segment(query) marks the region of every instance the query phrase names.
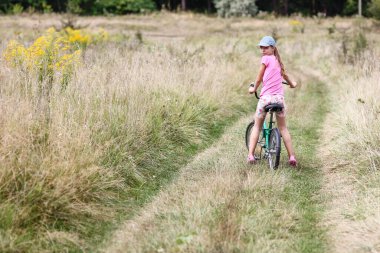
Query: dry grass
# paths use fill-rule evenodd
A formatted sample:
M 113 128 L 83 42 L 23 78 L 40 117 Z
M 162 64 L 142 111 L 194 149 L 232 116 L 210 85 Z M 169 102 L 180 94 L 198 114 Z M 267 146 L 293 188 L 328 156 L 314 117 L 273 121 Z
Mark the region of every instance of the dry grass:
M 332 252 L 379 252 L 380 236 L 378 229 L 380 212 L 379 176 L 378 172 L 380 155 L 378 145 L 380 140 L 378 130 L 380 126 L 378 118 L 380 105 L 377 96 L 379 89 L 380 74 L 378 57 L 380 52 L 375 44 L 370 44 L 369 51 L 364 50 L 362 55 L 351 65 L 343 65 L 336 61 L 331 61 L 332 66 L 339 66 L 339 68 L 330 68 L 329 74 L 325 77 L 331 91 L 330 98 L 332 102 L 331 112 L 327 118 L 323 132 L 323 141 L 319 151 L 323 160 L 325 160 L 325 183 L 324 192 L 331 200 L 327 202 L 328 208 L 323 222 L 327 226 Z M 373 33 L 367 36 L 369 43 L 373 43 Z
M 379 165 L 378 104 L 379 64 L 365 55 L 366 60 L 352 69 L 341 62 L 342 31 L 348 34 L 350 42 L 359 26 L 372 31 L 376 29 L 370 21 L 360 22 L 338 18 L 322 20 L 304 19 L 305 33 L 294 32 L 288 19 L 264 20 L 240 19 L 221 20 L 192 14 L 184 15 L 166 14 L 107 18 L 103 17 L 79 18 L 77 24 L 92 30 L 102 26 L 110 32 L 112 40 L 108 45 L 89 47 L 82 64 L 71 84 L 63 91 L 55 84 L 51 104 L 51 124 L 47 127 L 39 122 L 36 107 L 38 83 L 21 73 L 13 72 L 0 62 L 0 215 L 5 218 L 0 222 L 0 251 L 31 251 L 72 249 L 87 250 L 90 244 L 82 236 L 89 233 L 87 224 L 112 219 L 120 194 L 132 187 L 153 179 L 161 172 L 159 167 L 153 165 L 185 145 L 196 145 L 209 138 L 207 131 L 214 122 L 220 122 L 246 108 L 246 83 L 254 77 L 258 54 L 255 44 L 262 35 L 276 33 L 285 63 L 300 71 L 295 76 L 302 78 L 303 72 L 313 73 L 316 79 L 330 82 L 331 93 L 327 94 L 338 106 L 329 121 L 335 130 L 327 135 L 324 145 L 330 150 L 327 157 L 338 162 L 329 167 L 345 163 L 343 154 L 352 153 L 358 160 L 348 175 L 340 168 L 342 182 L 350 184 L 347 189 L 357 194 L 337 202 L 343 204 L 349 199 L 356 199 L 358 204 L 347 208 L 337 205 L 333 212 L 358 213 L 365 214 L 364 224 L 347 219 L 344 228 L 356 238 L 368 235 L 365 245 L 376 249 L 378 233 L 368 222 L 377 220 L 379 214 L 373 206 L 379 202 L 377 169 Z M 290 229 L 294 224 L 295 208 L 287 206 L 287 212 L 276 212 L 285 208 L 282 202 L 272 207 L 268 200 L 257 195 L 256 190 L 267 197 L 279 193 L 289 179 L 285 174 L 260 173 L 240 169 L 239 161 L 243 160 L 238 133 L 232 133 L 218 144 L 227 148 L 217 147 L 208 151 L 187 167 L 177 183 L 161 194 L 159 199 L 148 206 L 153 210 L 142 214 L 125 226 L 139 230 L 126 232 L 137 252 L 140 245 L 133 243 L 140 240 L 145 250 L 157 249 L 178 240 L 171 250 L 186 250 L 189 241 L 203 249 L 212 249 L 216 252 L 233 250 L 228 242 L 247 240 L 243 233 L 255 227 Z M 42 16 L 0 17 L 1 52 L 8 40 L 15 38 L 28 44 L 49 26 L 60 26 L 59 15 Z M 269 231 L 267 237 L 258 235 L 241 247 L 250 251 L 290 248 L 288 238 L 273 237 Z M 291 94 L 295 106 L 289 108 L 289 115 L 294 113 L 305 120 L 299 123 L 300 128 L 311 123 L 307 110 L 297 110 L 306 104 L 298 94 Z M 195 220 L 192 224 L 183 224 L 172 230 L 166 231 L 165 223 L 181 221 L 183 217 Z M 167 232 L 169 237 L 140 237 L 149 229 Z M 252 202 L 259 201 L 254 212 L 259 219 L 250 219 L 251 206 L 237 201 L 246 198 Z M 375 51 L 378 35 L 370 32 L 368 39 Z M 151 223 L 161 211 L 166 214 L 160 224 Z M 207 155 L 222 157 L 214 164 L 207 164 Z M 329 178 L 326 193 L 332 195 L 334 178 Z M 199 224 L 209 223 L 211 229 L 201 230 Z M 338 228 L 332 235 L 337 243 L 340 237 Z M 328 30 L 335 23 L 336 32 L 328 36 Z M 170 191 L 177 192 L 182 198 L 170 196 Z M 166 210 L 171 203 L 177 205 L 176 209 Z M 223 156 L 232 151 L 233 158 Z M 204 196 L 204 201 L 199 201 L 198 195 Z M 211 171 L 204 171 L 202 166 L 208 167 Z M 359 210 L 375 210 L 370 213 Z
M 302 170 L 295 172 L 284 166 L 286 159 L 284 154 L 282 167 L 275 173 L 267 169 L 267 165 L 263 162 L 252 167 L 244 164 L 246 151 L 241 138 L 249 118 L 243 118 L 227 131 L 221 140 L 211 148 L 197 156 L 192 162 L 182 169 L 178 179 L 165 189 L 133 219 L 126 222 L 115 234 L 105 252 L 323 252 L 323 235 L 314 224 L 319 216 L 318 177 L 313 174 L 318 165 L 310 157 L 315 142 L 312 135 L 304 137 L 298 135 L 304 132 L 312 132 L 322 122 L 317 122 L 318 101 L 324 101 L 315 96 L 315 91 L 322 89 L 315 86 L 314 80 L 305 77 L 305 82 L 301 89 L 288 92 L 289 111 L 292 111 L 289 124 L 293 130 L 294 137 Z M 304 122 L 302 110 L 296 110 L 297 106 L 303 107 L 309 106 L 308 114 L 315 120 Z M 316 98 L 311 103 L 303 97 Z
M 379 174 L 378 173 L 380 156 L 378 146 L 380 139 L 378 133 L 379 124 L 377 119 L 379 104 L 377 97 L 379 90 L 379 69 L 375 59 L 371 61 L 372 55 L 365 60 L 356 65 L 354 69 L 350 68 L 351 73 L 355 73 L 356 77 L 351 78 L 343 77 L 338 83 L 340 87 L 345 87 L 350 84 L 344 95 L 337 100 L 336 109 L 329 119 L 327 128 L 334 128 L 326 132 L 326 138 L 324 145 L 329 149 L 323 151 L 324 159 L 329 160 L 325 168 L 327 173 L 326 180 L 326 191 L 333 196 L 326 218 L 327 223 L 331 229 L 331 239 L 335 252 L 379 252 L 380 235 L 378 229 L 380 214 Z M 372 71 L 365 71 L 368 67 Z
M 342 124 L 337 126 L 341 129 L 342 136 L 343 134 L 346 140 L 342 142 L 342 146 L 348 146 L 351 152 L 355 154 L 357 158 L 367 161 L 363 165 L 376 172 L 380 166 L 380 151 L 378 143 L 380 142 L 380 135 L 378 130 L 380 127 L 380 103 L 377 96 L 380 91 L 380 87 L 379 83 L 380 77 L 380 64 L 379 57 L 380 53 L 375 51 L 371 51 L 359 58 L 353 68 L 348 70 L 356 74 L 350 77 L 346 76 L 339 81 L 343 87 L 344 85 L 351 84 L 344 94 L 339 98 L 337 112 L 337 116 Z
M 248 246 L 265 252 L 282 248 L 287 242 L 279 238 L 269 241 L 262 235 L 263 227 L 274 226 L 291 227 L 294 222 L 292 209 L 284 210 L 281 202 L 275 203 L 271 202 L 270 197 L 281 192 L 289 179 L 286 174 L 280 173 L 275 175 L 259 166 L 255 171 L 243 165 L 245 151 L 241 144 L 240 131 L 248 120 L 243 119 L 227 132 L 222 139 L 211 148 L 196 157 L 194 161 L 184 168 L 178 180 L 162 193 L 142 211 L 137 218 L 126 223 L 120 230 L 112 241 L 112 245 L 106 252 L 147 252 L 152 251 L 179 252 L 194 252 L 198 251 L 217 252 L 230 252 L 234 247 L 242 249 Z M 252 230 L 256 230 L 252 243 L 242 241 L 246 234 L 252 235 Z M 280 214 L 281 219 L 277 222 L 271 219 Z M 271 210 L 275 212 L 271 215 L 267 214 Z M 275 210 L 281 210 L 281 214 Z M 250 214 L 255 214 L 253 218 Z
M 161 172 L 160 166 L 154 165 L 169 155 L 187 147 L 201 144 L 210 137 L 210 128 L 236 114 L 245 107 L 245 98 L 239 94 L 239 88 L 246 83 L 249 69 L 244 66 L 252 53 L 240 54 L 249 51 L 250 43 L 241 43 L 236 47 L 238 40 L 216 36 L 209 41 L 193 39 L 191 34 L 176 43 L 147 38 L 143 34 L 143 42 L 134 37 L 135 30 L 122 41 L 113 33 L 113 40 L 107 45 L 99 45 L 88 49 L 84 57 L 84 63 L 77 71 L 75 77 L 67 88 L 62 90 L 58 82 L 53 84 L 50 106 L 50 120 L 48 125 L 40 121 L 37 104 L 39 99 L 38 82 L 23 72 L 15 72 L 7 68 L 3 62 L 0 68 L 1 85 L 0 92 L 0 131 L 1 135 L 0 154 L 1 164 L 0 181 L 1 215 L 7 217 L 1 224 L 1 251 L 39 251 L 53 247 L 74 248 L 78 250 L 88 249 L 89 243 L 84 240 L 84 235 L 91 236 L 90 224 L 110 220 L 118 209 L 121 194 L 154 178 Z M 15 36 L 27 44 L 42 30 L 57 23 L 57 16 L 34 16 L 30 18 L 20 17 L 16 27 L 13 20 L 3 16 L 2 25 L 10 25 L 13 29 L 4 30 L 2 49 L 7 41 Z M 37 31 L 27 32 L 29 19 L 44 20 L 43 25 L 36 21 Z M 166 19 L 149 17 L 157 20 L 156 27 Z M 119 32 L 123 27 L 115 25 L 114 29 Z M 132 17 L 125 23 L 132 22 L 137 17 Z M 60 233 L 66 234 L 58 240 Z

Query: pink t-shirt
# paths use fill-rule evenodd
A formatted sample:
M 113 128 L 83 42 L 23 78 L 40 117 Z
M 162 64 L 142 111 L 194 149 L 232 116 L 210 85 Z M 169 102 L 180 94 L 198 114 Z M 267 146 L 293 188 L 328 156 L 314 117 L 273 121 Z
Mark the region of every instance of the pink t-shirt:
M 263 86 L 261 90 L 260 97 L 266 95 L 284 95 L 284 92 L 282 82 L 281 67 L 278 61 L 274 55 L 264 55 L 261 60 L 261 63 L 265 65 L 266 67 L 263 78 Z

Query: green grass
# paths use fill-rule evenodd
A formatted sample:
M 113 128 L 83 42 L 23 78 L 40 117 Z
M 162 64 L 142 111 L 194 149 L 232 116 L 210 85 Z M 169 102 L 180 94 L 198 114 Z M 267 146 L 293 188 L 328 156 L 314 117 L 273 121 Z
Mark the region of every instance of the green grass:
M 302 99 L 307 109 L 307 104 L 317 104 L 317 107 L 312 106 L 313 110 L 308 110 L 308 117 L 314 119 L 305 126 L 300 125 L 302 118 L 292 118 L 290 125 L 292 125 L 290 131 L 294 137 L 296 149 L 302 151 L 303 158 L 300 162 L 299 170 L 293 171 L 290 183 L 284 190 L 282 197 L 286 202 L 295 204 L 300 216 L 300 220 L 295 229 L 296 233 L 300 235 L 294 246 L 298 252 L 326 252 L 326 235 L 324 230 L 318 226 L 324 211 L 324 197 L 319 194 L 322 179 L 321 162 L 316 155 L 316 149 L 323 121 L 327 111 L 327 100 L 326 96 L 321 96 L 325 87 L 324 84 L 317 81 L 313 81 L 307 84 L 307 89 Z
M 191 161 L 194 155 L 212 144 L 233 121 L 248 111 L 249 104 L 246 98 L 230 99 L 224 103 L 218 103 L 207 97 L 207 94 L 178 91 L 174 89 L 170 91 L 162 89 L 149 96 L 153 104 L 152 109 L 143 120 L 145 129 L 131 129 L 127 127 L 128 119 L 126 113 L 129 104 L 121 97 L 110 102 L 111 111 L 107 109 L 105 113 L 94 114 L 94 119 L 88 123 L 91 133 L 91 144 L 105 149 L 99 160 L 95 161 L 95 165 L 110 171 L 115 171 L 123 182 L 117 187 L 111 188 L 108 184 L 88 188 L 96 193 L 106 192 L 110 195 L 94 194 L 97 199 L 90 194 L 85 196 L 84 201 L 90 200 L 94 202 L 94 214 L 101 207 L 105 207 L 103 213 L 94 215 L 88 214 L 68 216 L 57 203 L 59 211 L 45 214 L 44 204 L 49 201 L 49 193 L 38 187 L 32 189 L 27 198 L 31 216 L 23 217 L 27 224 L 18 224 L 12 219 L 19 215 L 11 205 L 7 206 L 3 203 L 3 210 L 0 210 L 7 218 L 0 226 L 0 251 L 10 252 L 19 250 L 24 252 L 26 248 L 31 252 L 39 252 L 43 250 L 55 252 L 64 251 L 75 252 L 96 251 L 104 240 L 109 238 L 112 232 L 123 221 L 131 218 L 163 188 L 176 177 L 178 169 Z M 106 176 L 102 174 L 96 174 L 90 178 L 95 182 Z M 56 198 L 64 204 L 68 204 L 64 194 Z M 233 98 L 238 95 L 238 87 L 231 92 Z M 59 234 L 52 239 L 47 233 Z M 94 104 L 100 103 L 96 98 L 90 101 Z M 20 185 L 24 184 L 24 178 L 19 177 Z M 87 171 L 80 166 L 79 171 Z M 66 238 L 58 233 L 65 234 Z M 49 189 L 55 188 L 49 185 Z M 87 189 L 82 192 L 88 193 Z
M 323 198 L 320 194 L 322 174 L 319 170 L 321 164 L 315 156 L 319 133 L 326 111 L 326 105 L 323 97 L 319 96 L 324 84 L 309 80 L 306 87 L 299 91 L 300 95 L 294 98 L 290 96 L 287 105 L 304 107 L 309 106 L 307 113 L 310 120 L 306 121 L 302 114 L 305 110 L 294 111 L 289 117 L 290 132 L 293 138 L 300 164 L 299 169 L 295 170 L 286 165 L 286 158 L 282 157 L 280 168 L 272 172 L 264 161 L 254 166 L 243 165 L 246 152 L 244 144 L 244 129 L 249 120 L 245 117 L 231 127 L 218 143 L 187 166 L 185 171 L 171 185 L 170 192 L 163 192 L 163 198 L 154 200 L 155 210 L 146 210 L 132 223 L 136 231 L 124 238 L 120 238 L 120 249 L 132 244 L 130 251 L 152 251 L 162 248 L 166 252 L 323 252 L 327 250 L 326 232 L 318 226 L 324 210 Z M 190 240 L 183 245 L 178 246 L 178 239 L 184 237 Z M 186 177 L 191 174 L 191 182 L 187 183 Z M 147 221 L 153 226 L 148 228 L 144 227 Z M 185 193 L 191 191 L 190 197 Z
M 253 173 L 257 183 L 253 186 L 240 190 L 236 195 L 240 206 L 235 211 L 240 218 L 235 221 L 247 230 L 241 239 L 242 243 L 231 241 L 227 249 L 232 249 L 234 244 L 243 252 L 260 250 L 262 252 L 313 252 L 317 253 L 326 252 L 328 247 L 325 229 L 321 228 L 319 225 L 325 209 L 325 199 L 320 193 L 322 181 L 321 161 L 318 159 L 316 149 L 319 143 L 320 130 L 324 121 L 328 105 L 327 96 L 321 96 L 325 85 L 317 80 L 309 79 L 297 97 L 292 97 L 290 93 L 287 98 L 287 105 L 294 108 L 293 113 L 287 116 L 289 130 L 292 138 L 299 164 L 297 169 L 290 168 L 287 164 L 287 154 L 284 144 L 282 148 L 282 155 L 279 169 L 275 172 L 268 169 L 266 162 L 248 169 L 247 174 Z M 248 176 L 243 173 L 243 181 Z M 261 221 L 255 217 L 260 217 Z
M 320 130 L 326 114 L 328 104 L 327 97 L 321 95 L 325 85 L 315 80 L 309 80 L 301 94 L 296 98 L 289 97 L 287 104 L 296 107 L 292 115 L 288 115 L 288 124 L 299 163 L 298 169 L 293 169 L 286 165 L 287 155 L 284 145 L 282 152 L 281 164 L 278 170 L 274 172 L 269 170 L 265 161 L 253 167 L 249 167 L 247 172 L 241 174 L 241 179 L 243 183 L 252 172 L 256 180 L 255 184 L 247 188 L 242 187 L 234 194 L 234 198 L 215 213 L 213 224 L 221 224 L 230 223 L 246 232 L 237 240 L 229 238 L 228 243 L 218 246 L 220 250 L 239 252 L 253 252 L 259 250 L 263 252 L 313 252 L 317 253 L 326 252 L 328 247 L 325 229 L 321 228 L 319 225 L 325 209 L 325 197 L 320 194 L 322 179 L 321 162 L 316 155 L 316 149 L 319 143 Z M 220 236 L 222 238 L 228 238 L 228 234 Z M 307 121 L 303 114 L 307 111 Z
M 148 116 L 137 119 L 144 122 L 145 129 L 127 129 L 128 92 L 112 98 L 110 104 L 111 110 L 94 105 L 102 103 L 102 99 L 95 96 L 90 99 L 96 112 L 104 109 L 108 115 L 94 113 L 96 120 L 88 122 L 93 135 L 88 149 L 81 149 L 62 155 L 61 160 L 51 164 L 52 168 L 79 153 L 78 171 L 85 171 L 89 164 L 117 172 L 116 179 L 123 178 L 122 187 L 105 190 L 102 184 L 96 189 L 90 187 L 86 188 L 96 193 L 110 191 L 109 195 L 83 194 L 83 202 L 90 200 L 95 213 L 98 207 L 106 206 L 116 217 L 101 209 L 103 213 L 97 216 L 90 213 L 68 214 L 59 204 L 71 206 L 64 194 L 58 196 L 59 201 L 52 201 L 49 192 L 52 187 L 47 182 L 45 191 L 39 183 L 27 195 L 22 191 L 13 191 L 25 197 L 25 204 L 6 195 L 0 195 L 3 204 L 0 213 L 4 219 L 0 223 L 0 250 L 37 252 L 41 250 L 78 252 L 87 251 L 96 251 L 100 244 L 111 237 L 114 230 L 126 220 L 132 219 L 167 186 L 178 181 L 179 169 L 192 162 L 194 156 L 208 147 L 223 134 L 225 129 L 246 112 L 252 101 L 240 97 L 246 96 L 241 83 L 247 83 L 253 73 L 250 60 L 260 56 L 255 45 L 260 33 L 269 32 L 255 26 L 256 20 L 243 20 L 230 27 L 227 35 L 234 35 L 231 40 L 223 34 L 208 36 L 206 29 L 202 35 L 190 34 L 185 39 L 185 43 L 176 46 L 152 43 L 144 37 L 144 42 L 118 59 L 123 63 L 134 52 L 146 48 L 139 57 L 148 59 L 149 63 L 142 68 L 150 78 L 161 63 L 174 58 L 173 66 L 181 66 L 174 73 L 188 70 L 172 84 L 175 88 L 183 79 L 186 85 L 195 86 L 204 74 L 211 80 L 203 80 L 206 88 L 210 85 L 210 95 L 201 87 L 188 93 L 163 85 L 168 90 L 150 89 L 155 86 L 154 82 L 145 88 L 148 92 L 142 96 L 152 102 Z M 324 84 L 310 78 L 301 90 L 287 95 L 287 101 L 294 109 L 289 115 L 289 127 L 300 164 L 300 170 L 292 170 L 285 165 L 287 158 L 283 155 L 280 169 L 275 172 L 268 170 L 266 164 L 261 164 L 253 168 L 244 166 L 246 152 L 243 138 L 246 122 L 234 130 L 233 137 L 223 144 L 225 149 L 203 160 L 197 173 L 204 173 L 211 178 L 219 177 L 223 190 L 215 189 L 215 204 L 210 216 L 195 217 L 203 221 L 199 228 L 216 229 L 213 233 L 217 239 L 203 248 L 203 240 L 198 246 L 198 251 L 255 252 L 321 252 L 327 251 L 326 232 L 318 226 L 324 211 L 324 196 L 320 195 L 322 172 L 318 169 L 323 165 L 315 155 L 321 134 L 320 129 L 327 111 L 327 97 Z M 297 64 L 297 56 L 303 65 L 306 61 L 319 62 L 329 56 L 323 48 L 327 46 L 336 48 L 337 44 L 318 43 L 325 39 L 325 28 L 308 23 L 307 35 L 295 35 L 284 20 L 272 21 L 282 32 L 281 52 L 285 52 L 284 58 Z M 115 69 L 120 72 L 125 70 L 117 67 L 124 64 L 111 64 L 115 60 L 112 54 L 108 62 L 100 65 L 97 73 L 108 72 L 112 78 Z M 91 145 L 101 147 L 103 156 L 99 160 L 84 159 Z M 191 229 L 175 235 L 180 243 L 199 240 Z M 71 240 L 49 240 L 46 232 L 65 232 L 76 239 Z M 188 210 L 183 210 L 175 216 L 175 227 L 187 222 L 194 224 L 183 215 Z M 21 176 L 15 177 L 21 188 L 31 178 L 38 179 L 39 170 L 25 179 Z M 24 223 L 19 222 L 21 203 L 30 208 L 30 216 L 24 214 Z M 205 64 L 213 62 L 227 66 L 214 75 L 210 69 L 215 70 L 217 66 Z M 86 182 L 96 182 L 103 177 L 103 173 L 92 174 Z M 238 186 L 231 186 L 230 192 L 223 188 L 233 178 Z M 58 206 L 57 212 L 48 211 L 43 205 L 51 202 L 52 207 Z M 248 22 L 255 34 L 245 35 L 239 30 L 247 32 Z M 221 21 L 216 19 L 211 29 L 226 30 L 218 27 Z M 125 40 L 120 40 L 115 46 L 129 47 Z M 67 146 L 75 146 L 81 142 L 61 142 Z M 78 115 L 71 123 L 81 122 L 82 115 Z M 370 178 L 370 183 L 377 186 L 378 178 Z M 70 128 L 57 128 L 57 135 Z M 91 60 L 101 54 L 95 49 Z M 122 82 L 124 78 L 114 80 L 113 86 Z M 164 76 L 161 85 L 172 80 Z M 178 30 L 177 23 L 166 28 Z M 319 45 L 308 48 L 311 40 Z M 225 183 L 221 178 L 219 173 L 225 173 Z M 141 28 L 137 25 L 125 25 L 131 28 Z M 132 42 L 133 34 L 125 35 Z M 64 182 L 59 173 L 57 181 Z M 61 100 L 57 100 L 57 107 L 61 107 Z M 162 244 L 158 236 L 155 244 Z M 163 234 L 167 232 L 168 227 L 163 227 Z M 94 79 L 86 79 L 88 83 L 93 83 Z M 216 195 L 224 191 L 229 192 L 224 195 Z M 73 111 L 68 109 L 66 114 L 71 115 Z M 23 157 L 33 157 L 26 152 Z M 193 64 L 187 65 L 190 60 L 195 60 Z M 16 162 L 21 155 L 15 154 Z M 143 241 L 145 234 L 137 239 Z M 69 133 L 63 140 L 71 138 Z M 213 55 L 217 56 L 214 60 L 209 57 Z M 14 145 L 8 150 L 16 150 Z M 206 187 L 207 182 L 198 187 Z M 109 64 L 112 71 L 106 70 Z M 199 27 L 206 25 L 199 22 Z M 212 174 L 212 169 L 218 172 Z
M 84 234 L 84 239 L 90 242 L 86 244 L 92 246 L 88 249 L 92 251 L 98 248 L 101 243 L 108 240 L 112 236 L 112 232 L 119 226 L 121 222 L 133 218 L 147 202 L 148 204 L 156 194 L 176 177 L 179 169 L 191 161 L 195 155 L 211 145 L 216 140 L 222 135 L 227 126 L 231 125 L 235 120 L 248 111 L 249 104 L 246 100 L 245 106 L 235 104 L 229 117 L 218 117 L 218 108 L 209 114 L 206 121 L 195 118 L 193 124 L 200 124 L 199 127 L 204 133 L 201 141 L 196 143 L 189 141 L 179 142 L 174 138 L 172 142 L 160 142 L 160 138 L 152 144 L 152 148 L 146 151 L 151 154 L 149 158 L 151 162 L 143 162 L 139 164 L 139 168 L 147 173 L 143 182 L 133 184 L 124 192 L 121 191 L 119 201 L 115 206 L 118 211 L 117 218 L 111 222 L 103 222 L 92 224 L 88 224 L 88 233 Z M 215 115 L 214 120 L 211 115 Z M 206 115 L 198 115 L 203 117 Z M 81 251 L 80 249 L 75 250 Z
M 144 161 L 138 164 L 140 170 L 145 172 L 143 180 L 131 182 L 131 178 L 126 175 L 125 179 L 128 186 L 120 192 L 116 201 L 108 203 L 117 214 L 113 216 L 113 220 L 108 219 L 101 221 L 93 222 L 92 218 L 84 219 L 81 222 L 82 226 L 77 228 L 68 226 L 64 223 L 60 224 L 54 224 L 54 229 L 61 231 L 66 231 L 78 234 L 83 243 L 80 246 L 67 240 L 57 241 L 41 242 L 40 245 L 34 245 L 33 250 L 38 251 L 42 248 L 54 252 L 59 252 L 63 250 L 70 252 L 81 252 L 85 251 L 94 252 L 101 248 L 101 244 L 108 240 L 113 235 L 113 231 L 124 221 L 134 217 L 146 203 L 149 203 L 156 194 L 176 177 L 179 169 L 191 161 L 195 155 L 211 145 L 216 140 L 221 136 L 225 129 L 243 114 L 247 112 L 249 103 L 245 103 L 247 107 L 232 105 L 235 107 L 229 117 L 218 117 L 218 108 L 213 111 L 214 119 L 209 115 L 198 114 L 199 118 L 195 117 L 193 123 L 198 125 L 199 130 L 204 132 L 200 142 L 176 142 L 174 138 L 171 142 L 154 139 L 154 143 L 151 143 L 152 148 L 146 151 L 150 161 L 145 163 Z M 114 147 L 108 155 L 105 160 L 114 166 L 118 166 L 118 163 L 121 163 L 122 168 L 129 169 L 121 153 L 117 153 L 118 147 Z M 21 244 L 36 236 L 32 232 L 27 234 L 22 239 L 20 236 Z M 110 129 L 113 135 L 120 135 L 120 132 Z M 205 116 L 209 116 L 207 121 L 200 119 Z M 4 227 L 9 221 L 4 221 Z M 19 245 L 19 249 L 24 248 Z

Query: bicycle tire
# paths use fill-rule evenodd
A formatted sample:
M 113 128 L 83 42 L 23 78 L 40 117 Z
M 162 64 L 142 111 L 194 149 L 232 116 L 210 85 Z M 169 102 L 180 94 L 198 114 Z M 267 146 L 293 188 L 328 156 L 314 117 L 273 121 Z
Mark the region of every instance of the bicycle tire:
M 249 123 L 246 129 L 245 137 L 245 141 L 247 149 L 249 150 L 250 137 L 252 130 L 253 126 L 254 128 L 255 121 L 251 121 L 253 122 Z M 263 133 L 261 132 L 259 136 L 259 137 L 255 152 L 254 153 L 256 159 L 260 160 L 262 155 L 262 149 L 261 140 L 263 140 Z
M 269 167 L 274 170 L 278 168 L 280 160 L 281 148 L 281 136 L 279 131 L 278 128 L 273 128 L 275 129 L 272 129 L 269 140 L 268 155 L 268 159 Z

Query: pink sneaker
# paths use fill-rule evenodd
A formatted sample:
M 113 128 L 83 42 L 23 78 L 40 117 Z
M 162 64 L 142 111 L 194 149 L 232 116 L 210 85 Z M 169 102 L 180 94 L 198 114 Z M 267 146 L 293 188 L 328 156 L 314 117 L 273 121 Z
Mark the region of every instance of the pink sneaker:
M 290 156 L 289 161 L 289 165 L 293 167 L 296 167 L 297 166 L 297 162 L 294 156 L 292 156 L 294 155 Z
M 248 155 L 247 162 L 249 164 L 255 164 L 256 162 L 256 160 L 254 156 L 252 155 Z

